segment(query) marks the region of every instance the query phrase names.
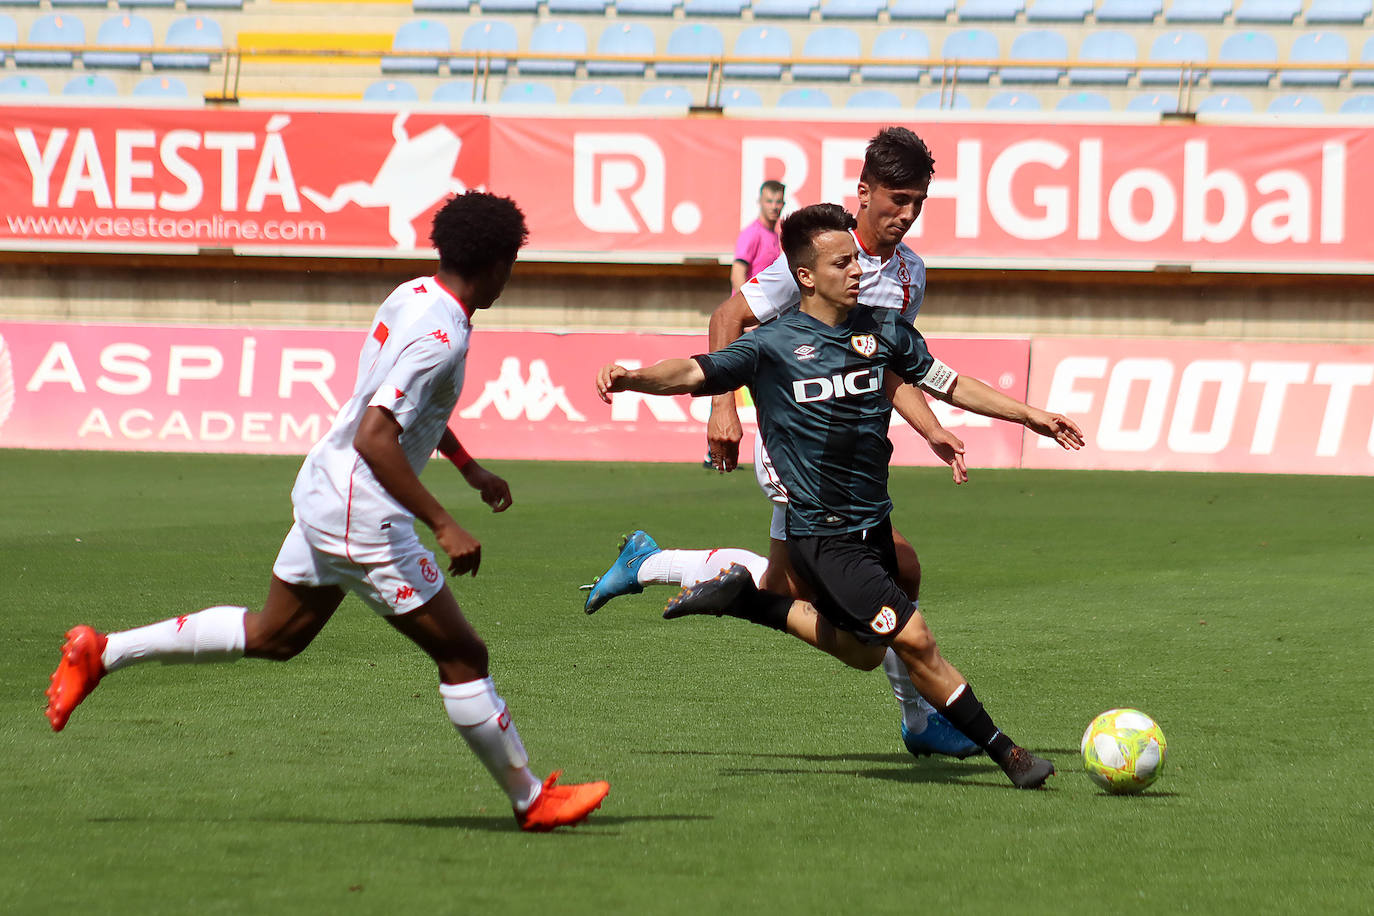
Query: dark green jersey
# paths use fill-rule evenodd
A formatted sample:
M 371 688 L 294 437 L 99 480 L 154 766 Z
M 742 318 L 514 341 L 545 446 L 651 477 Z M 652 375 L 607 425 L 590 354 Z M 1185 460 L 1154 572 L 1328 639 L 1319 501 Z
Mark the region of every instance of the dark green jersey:
M 757 408 L 761 431 L 776 471 L 788 493 L 788 535 L 822 535 L 841 534 L 874 526 L 892 512 L 887 483 L 892 446 L 887 436 L 892 409 L 883 384 L 886 371 L 934 391 L 947 392 L 955 379 L 952 371 L 930 355 L 922 336 L 894 310 L 857 306 L 843 323 L 833 328 L 797 309 L 744 335 L 724 349 L 696 358 L 707 378 L 699 394 L 719 394 L 747 384 Z

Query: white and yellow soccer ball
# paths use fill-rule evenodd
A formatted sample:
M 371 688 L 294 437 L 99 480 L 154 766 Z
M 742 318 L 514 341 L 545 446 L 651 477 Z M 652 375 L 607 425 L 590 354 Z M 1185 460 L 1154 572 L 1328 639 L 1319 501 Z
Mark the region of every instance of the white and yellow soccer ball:
M 1141 792 L 1158 778 L 1164 767 L 1167 749 L 1165 738 L 1158 724 L 1143 712 L 1128 708 L 1115 708 L 1102 713 L 1095 718 L 1084 733 L 1081 744 L 1081 752 L 1085 770 L 1093 781 L 1111 794 L 1133 794 Z

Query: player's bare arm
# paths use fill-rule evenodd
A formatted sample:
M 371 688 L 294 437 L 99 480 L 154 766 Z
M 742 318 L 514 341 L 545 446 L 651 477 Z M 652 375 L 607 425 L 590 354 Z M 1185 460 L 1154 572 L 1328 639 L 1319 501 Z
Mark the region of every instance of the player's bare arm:
M 354 439 L 354 448 L 367 464 L 379 483 L 407 510 L 433 531 L 439 546 L 450 559 L 449 570 L 452 575 L 477 574 L 481 556 L 481 543 L 458 524 L 421 482 L 410 465 L 400 444 L 401 426 L 389 411 L 379 406 L 371 406 L 364 413 Z
M 501 477 L 485 469 L 467 453 L 451 429 L 446 428 L 441 438 L 438 448 L 439 452 L 454 464 L 463 475 L 466 482 L 479 493 L 480 498 L 495 512 L 503 512 L 513 504 L 508 483 Z
M 749 262 L 741 260 L 735 260 L 732 264 L 730 272 L 731 291 L 737 291 L 749 278 Z
M 999 392 L 976 378 L 960 375 L 956 379 L 948 395 L 932 392 L 955 406 L 986 416 L 1018 423 L 1045 437 L 1054 439 L 1062 448 L 1076 450 L 1082 448 L 1085 442 L 1081 429 L 1068 417 L 1043 410 L 1024 403 Z
M 708 444 L 715 467 L 722 472 L 733 471 L 738 465 L 739 444 L 742 438 L 742 429 L 735 404 L 734 396 L 732 392 L 712 398 L 712 407 L 707 427 Z M 712 352 L 722 349 L 740 337 L 749 328 L 759 323 L 742 293 L 737 292 L 713 311 L 708 325 L 709 345 Z
M 887 391 L 896 413 L 925 439 L 936 456 L 951 468 L 953 482 L 957 485 L 968 481 L 968 476 L 964 457 L 965 451 L 963 441 L 943 427 L 935 416 L 923 394 L 912 386 L 904 384 L 895 376 L 888 376 Z
M 628 369 L 617 364 L 608 364 L 599 370 L 596 383 L 598 394 L 604 402 L 611 403 L 611 394 L 620 391 L 633 391 L 649 394 L 667 395 L 695 393 L 705 381 L 705 376 L 699 364 L 694 359 L 669 359 L 641 369 Z

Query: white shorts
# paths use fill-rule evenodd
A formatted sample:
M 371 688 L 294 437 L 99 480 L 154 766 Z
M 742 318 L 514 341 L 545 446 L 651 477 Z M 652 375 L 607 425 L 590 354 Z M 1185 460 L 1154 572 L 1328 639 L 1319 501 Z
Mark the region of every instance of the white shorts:
M 338 586 L 356 595 L 379 615 L 390 616 L 405 614 L 427 604 L 444 586 L 443 573 L 433 554 L 424 547 L 412 531 L 409 538 L 400 537 L 394 542 L 388 559 L 374 563 L 356 563 L 347 557 L 347 546 L 342 540 L 296 522 L 285 538 L 273 567 L 273 575 L 287 583 L 310 586 Z
M 786 540 L 786 512 L 788 501 L 786 489 L 778 477 L 764 445 L 761 435 L 756 435 L 754 443 L 754 465 L 756 480 L 764 494 L 773 504 L 773 509 L 769 533 L 772 540 Z

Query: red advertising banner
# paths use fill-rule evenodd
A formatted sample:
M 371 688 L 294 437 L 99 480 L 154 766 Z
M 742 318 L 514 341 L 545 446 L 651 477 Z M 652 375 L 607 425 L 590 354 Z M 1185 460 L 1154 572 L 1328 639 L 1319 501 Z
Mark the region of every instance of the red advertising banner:
M 450 192 L 481 186 L 516 198 L 528 215 L 534 257 L 668 261 L 728 256 L 740 226 L 753 219 L 758 185 L 767 177 L 784 181 L 794 205 L 836 200 L 852 207 L 865 144 L 883 122 L 777 119 L 509 117 L 412 112 L 170 109 L 4 105 L 0 134 L 0 243 L 2 247 L 153 250 L 228 248 L 247 253 L 409 255 L 425 247 L 429 215 Z M 1186 263 L 1202 268 L 1285 270 L 1374 270 L 1374 208 L 1354 205 L 1374 198 L 1374 131 L 1357 127 L 1110 123 L 980 122 L 959 120 L 915 124 L 935 155 L 936 171 L 925 213 L 907 240 L 934 263 L 1081 266 Z
M 1153 340 L 1037 339 L 1032 344 L 1031 402 L 1071 415 L 1082 424 L 1089 446 L 1080 452 L 1065 452 L 1027 439 L 1022 466 L 1033 467 L 1374 475 L 1374 346 Z
M 0 322 L 0 447 L 284 454 L 303 454 L 326 429 L 352 389 L 363 331 L 264 329 Z M 570 334 L 477 330 L 469 356 L 465 386 L 452 423 L 471 453 L 492 458 L 652 461 L 700 461 L 710 400 L 621 393 L 607 406 L 594 393 L 595 372 L 608 361 L 643 364 L 702 351 L 705 337 L 625 334 Z M 1021 399 L 1028 383 L 1029 343 L 1024 340 L 934 340 L 930 346 L 944 361 Z M 944 424 L 964 439 L 973 466 L 1015 466 L 1020 460 L 1022 429 L 937 405 Z M 897 464 L 937 464 L 922 440 L 899 422 L 892 430 Z M 753 415 L 744 395 L 743 421 L 752 429 Z

